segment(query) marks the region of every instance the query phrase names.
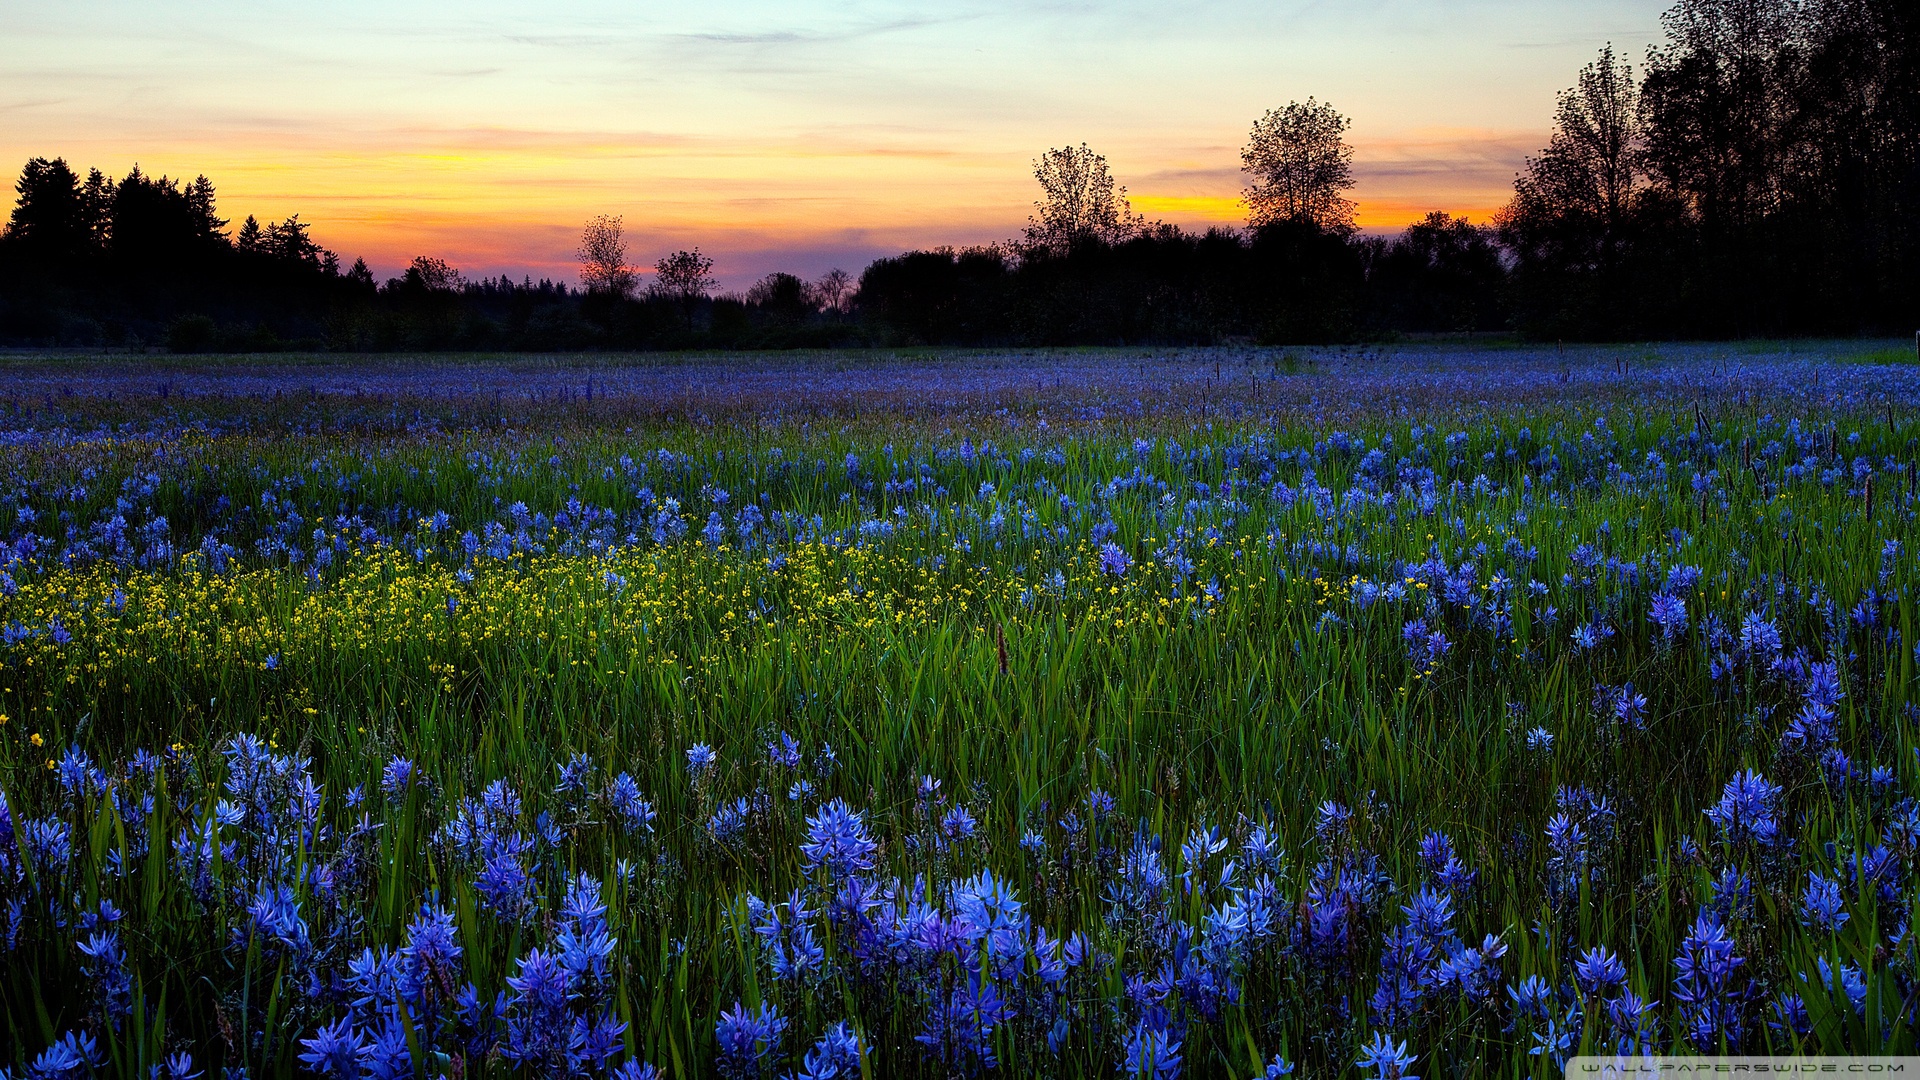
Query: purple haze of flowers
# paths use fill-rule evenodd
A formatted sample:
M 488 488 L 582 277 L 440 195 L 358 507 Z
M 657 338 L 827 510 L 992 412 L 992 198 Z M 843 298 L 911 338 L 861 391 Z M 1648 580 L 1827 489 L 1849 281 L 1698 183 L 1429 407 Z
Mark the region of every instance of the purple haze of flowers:
M 1130 570 L 1133 561 L 1129 555 L 1110 541 L 1101 545 L 1098 556 L 1098 568 L 1104 573 L 1110 576 L 1123 576 Z

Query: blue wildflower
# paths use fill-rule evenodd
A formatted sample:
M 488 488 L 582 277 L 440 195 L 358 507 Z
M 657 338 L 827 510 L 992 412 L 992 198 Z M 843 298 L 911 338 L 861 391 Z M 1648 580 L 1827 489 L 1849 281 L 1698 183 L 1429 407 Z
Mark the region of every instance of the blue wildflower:
M 330 1025 L 324 1025 L 311 1037 L 299 1041 L 304 1048 L 298 1059 L 311 1071 L 334 1080 L 360 1080 L 358 1061 L 360 1042 L 353 1030 L 351 1018 L 343 1017 Z
M 1141 1023 L 1135 1025 L 1126 1038 L 1123 1048 L 1121 1071 L 1123 1075 L 1140 1080 L 1173 1080 L 1181 1075 L 1182 1063 L 1181 1053 L 1182 1041 L 1163 1028 L 1153 1027 Z
M 1406 1071 L 1418 1056 L 1408 1052 L 1405 1040 L 1395 1044 L 1388 1034 L 1378 1031 L 1369 1043 L 1363 1047 L 1362 1054 L 1356 1063 L 1360 1068 L 1376 1070 L 1375 1080 L 1419 1080 L 1419 1077 Z
M 807 819 L 808 834 L 800 849 L 808 872 L 824 866 L 830 875 L 837 878 L 872 869 L 874 854 L 878 846 L 870 837 L 862 817 L 843 800 L 836 798 L 820 808 L 819 812 Z
M 750 1010 L 737 1001 L 732 1009 L 724 1011 L 716 1024 L 715 1035 L 719 1050 L 717 1064 L 720 1074 L 730 1080 L 745 1080 L 766 1076 L 779 1053 L 779 1044 L 787 1026 L 787 1020 L 769 1003 L 763 1002 L 757 1010 Z

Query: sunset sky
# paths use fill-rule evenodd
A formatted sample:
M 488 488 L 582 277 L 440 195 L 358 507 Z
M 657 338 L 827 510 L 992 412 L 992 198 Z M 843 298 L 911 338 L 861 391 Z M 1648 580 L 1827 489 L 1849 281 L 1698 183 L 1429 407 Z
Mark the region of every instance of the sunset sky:
M 736 288 L 775 268 L 811 275 L 919 246 L 990 241 L 1017 233 L 1035 198 L 1030 161 L 1047 147 L 1084 142 L 1104 154 L 1140 212 L 1189 227 L 1241 221 L 1238 148 L 1263 110 L 1314 94 L 1352 117 L 1360 221 L 1368 228 L 1394 228 L 1437 208 L 1485 219 L 1507 196 L 1515 167 L 1544 141 L 1554 96 L 1606 41 L 1637 61 L 1669 0 L 1236 0 L 1213 3 L 759 3 L 231 2 L 0 0 L 0 167 L 13 172 L 28 156 L 63 156 L 78 168 L 211 176 L 226 217 L 302 215 L 322 244 L 390 275 L 415 254 L 439 254 L 468 273 L 572 277 L 580 223 L 595 213 L 623 214 L 635 263 L 695 243 L 715 258 L 724 284 Z

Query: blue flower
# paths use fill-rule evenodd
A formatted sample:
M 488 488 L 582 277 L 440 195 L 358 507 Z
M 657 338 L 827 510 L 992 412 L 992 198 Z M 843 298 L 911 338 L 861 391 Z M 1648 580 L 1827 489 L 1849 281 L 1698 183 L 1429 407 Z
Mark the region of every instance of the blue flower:
M 86 941 L 76 944 L 79 951 L 86 959 L 82 968 L 94 984 L 95 993 L 101 1004 L 102 1011 L 117 1030 L 119 1020 L 126 1016 L 131 1007 L 131 979 L 127 971 L 117 930 L 93 933 Z
M 298 1058 L 309 1070 L 335 1080 L 360 1080 L 358 1061 L 360 1042 L 352 1029 L 351 1018 L 343 1017 L 333 1024 L 322 1026 L 311 1038 L 299 1040 L 305 1049 Z
M 737 1001 L 732 1009 L 724 1011 L 716 1024 L 715 1035 L 719 1050 L 717 1065 L 721 1075 L 729 1080 L 745 1080 L 766 1076 L 779 1054 L 779 1043 L 789 1022 L 769 1003 L 763 1002 L 757 1010 L 750 1010 Z
M 622 772 L 611 781 L 606 790 L 605 797 L 611 810 L 629 832 L 643 831 L 651 833 L 656 815 L 653 805 L 643 795 L 638 785 L 629 774 Z
M 703 743 L 697 743 L 687 749 L 685 753 L 689 773 L 697 779 L 704 774 L 716 763 L 717 755 L 711 747 Z
M 746 829 L 751 808 L 746 798 L 741 797 L 719 806 L 709 819 L 707 826 L 708 833 L 717 843 L 728 844 Z
M 1099 550 L 1097 565 L 1099 570 L 1106 575 L 1116 577 L 1125 575 L 1131 568 L 1133 561 L 1129 555 L 1110 541 L 1103 544 Z
M 844 1021 L 830 1026 L 804 1057 L 801 1071 L 796 1076 L 795 1080 L 833 1080 L 860 1076 L 863 1048 L 859 1038 Z
M 1773 846 L 1779 839 L 1777 813 L 1777 804 L 1781 789 L 1753 770 L 1747 769 L 1735 775 L 1725 786 L 1720 801 L 1705 811 L 1706 815 L 1720 830 L 1727 843 L 1736 846 L 1750 842 L 1763 847 Z
M 837 878 L 872 869 L 874 854 L 878 846 L 870 837 L 862 817 L 843 800 L 836 798 L 821 807 L 818 813 L 807 818 L 808 834 L 800 849 L 808 872 L 824 866 L 830 875 Z
M 770 741 L 767 746 L 768 755 L 771 763 L 778 767 L 793 768 L 798 766 L 802 756 L 798 741 L 789 733 L 782 731 L 777 742 Z
M 534 1067 L 537 1071 L 558 1072 L 569 1060 L 573 1019 L 567 1007 L 572 988 L 569 973 L 558 956 L 535 949 L 517 960 L 518 974 L 506 980 L 513 993 L 508 1003 L 507 1037 L 501 1053 L 510 1062 Z
M 1814 872 L 1809 872 L 1807 885 L 1802 900 L 1801 922 L 1811 928 L 1828 932 L 1836 932 L 1850 917 L 1845 907 L 1839 883 Z
M 567 795 L 577 794 L 584 795 L 589 794 L 589 787 L 594 766 L 590 757 L 584 753 L 576 752 L 565 764 L 558 766 L 559 776 L 555 789 L 556 794 Z
M 1743 617 L 1738 638 L 1740 649 L 1750 659 L 1769 664 L 1778 657 L 1783 646 L 1781 634 L 1775 625 L 1755 611 Z
M 1181 1051 L 1182 1041 L 1166 1030 L 1141 1023 L 1134 1026 L 1125 1041 L 1121 1069 L 1122 1075 L 1139 1080 L 1172 1080 L 1181 1074 L 1182 1064 Z
M 1729 1045 L 1738 1046 L 1744 1034 L 1740 988 L 1735 985 L 1735 976 L 1746 960 L 1734 955 L 1735 943 L 1711 912 L 1702 912 L 1675 957 L 1674 995 L 1692 1043 L 1704 1052 L 1716 1049 L 1723 1038 Z
M 1584 951 L 1575 965 L 1575 978 L 1582 992 L 1591 997 L 1605 997 L 1625 982 L 1627 972 L 1623 961 L 1603 944 Z
M 1688 615 L 1686 603 L 1682 597 L 1668 593 L 1659 593 L 1652 598 L 1649 620 L 1659 627 L 1663 638 L 1670 640 L 1684 632 L 1688 623 Z
M 413 763 L 407 758 L 395 756 L 383 768 L 381 786 L 383 794 L 391 801 L 402 798 L 413 781 L 415 769 Z
M 1413 1064 L 1417 1056 L 1408 1052 L 1404 1039 L 1396 1045 L 1388 1034 L 1380 1032 L 1363 1048 L 1362 1056 L 1357 1061 L 1358 1067 L 1376 1069 L 1376 1080 L 1419 1080 L 1418 1076 L 1408 1073 L 1407 1068 Z

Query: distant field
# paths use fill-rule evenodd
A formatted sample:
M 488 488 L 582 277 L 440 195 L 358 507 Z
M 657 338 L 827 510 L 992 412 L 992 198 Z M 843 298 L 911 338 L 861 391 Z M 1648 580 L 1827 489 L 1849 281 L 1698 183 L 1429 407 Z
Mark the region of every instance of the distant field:
M 1907 342 L 1477 348 L 1438 343 L 1364 348 L 408 357 L 0 355 L 0 1065 L 42 1076 L 185 1074 L 303 1075 L 933 1076 L 1338 1074 L 1545 1075 L 1575 1051 L 1916 1051 L 1919 655 L 1920 369 Z

